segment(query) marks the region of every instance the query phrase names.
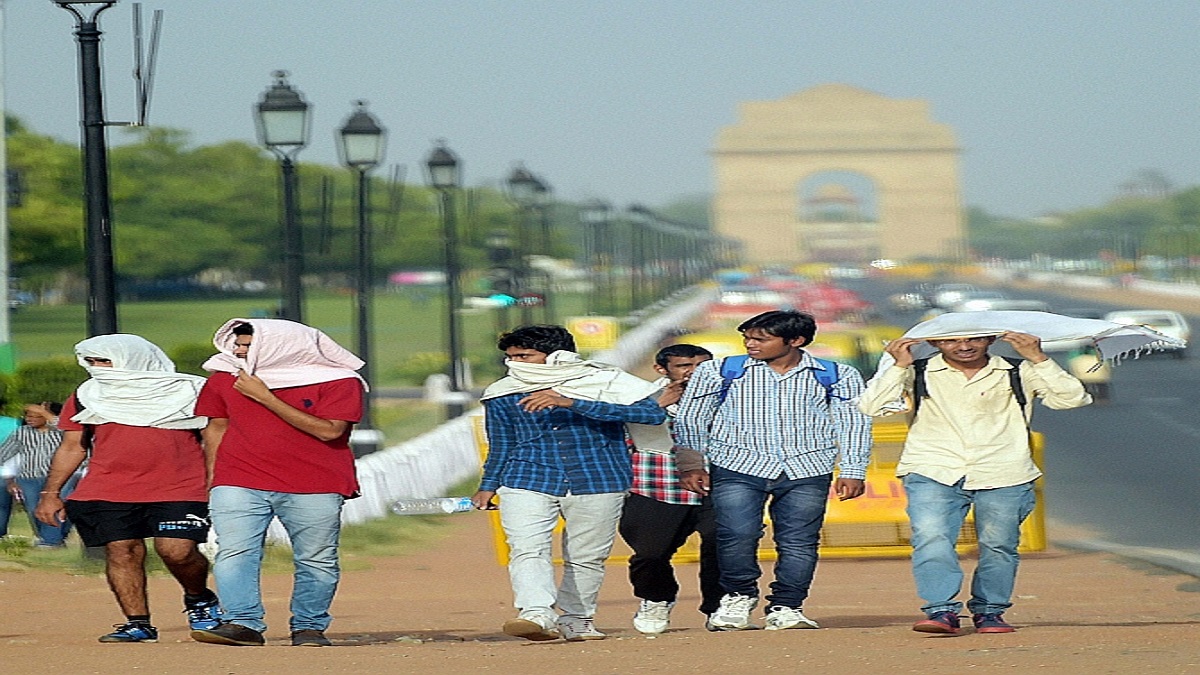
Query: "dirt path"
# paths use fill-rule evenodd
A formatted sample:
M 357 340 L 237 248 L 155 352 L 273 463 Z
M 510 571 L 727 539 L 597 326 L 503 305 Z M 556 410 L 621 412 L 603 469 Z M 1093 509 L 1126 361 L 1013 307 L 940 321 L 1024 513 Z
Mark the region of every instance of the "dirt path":
M 107 645 L 95 641 L 119 616 L 101 577 L 0 570 L 0 662 L 8 673 L 417 673 L 668 673 L 684 668 L 711 672 L 762 671 L 834 673 L 881 669 L 901 673 L 968 667 L 981 671 L 1069 673 L 1200 672 L 1200 596 L 1195 579 L 1144 566 L 1131 566 L 1107 555 L 1056 550 L 1028 557 L 1022 568 L 1017 605 L 1008 615 L 1021 629 L 1012 635 L 966 635 L 951 639 L 925 636 L 908 630 L 917 613 L 906 560 L 823 560 L 806 611 L 825 627 L 818 631 L 707 633 L 702 627 L 693 565 L 681 567 L 684 590 L 671 632 L 655 638 L 638 635 L 628 624 L 634 607 L 623 565 L 610 564 L 597 623 L 611 638 L 602 642 L 533 644 L 501 635 L 499 625 L 512 614 L 506 572 L 495 561 L 488 518 L 482 514 L 456 515 L 446 538 L 428 551 L 412 556 L 371 560 L 372 569 L 347 573 L 334 606 L 333 649 L 285 647 L 289 575 L 269 575 L 264 581 L 270 626 L 266 648 L 241 648 L 204 645 L 188 640 L 175 584 L 163 576 L 152 579 L 152 602 L 162 639 L 159 644 Z

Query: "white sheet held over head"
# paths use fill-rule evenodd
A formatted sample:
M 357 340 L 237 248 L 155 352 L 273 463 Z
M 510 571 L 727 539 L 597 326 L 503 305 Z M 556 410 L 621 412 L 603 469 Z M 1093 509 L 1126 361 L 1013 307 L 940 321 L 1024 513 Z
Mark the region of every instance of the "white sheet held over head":
M 957 337 L 996 335 L 1011 331 L 1030 334 L 1041 338 L 1044 350 L 1053 351 L 1056 343 L 1077 343 L 1085 339 L 1093 345 L 1102 359 L 1116 362 L 1131 354 L 1135 355 L 1161 349 L 1186 347 L 1186 341 L 1165 335 L 1145 326 L 1120 324 L 1097 319 L 1074 318 L 1047 312 L 1027 311 L 983 311 L 979 312 L 953 312 L 940 315 L 911 327 L 902 337 L 917 339 L 941 339 Z M 936 353 L 936 348 L 924 343 L 913 347 L 912 351 L 915 358 L 925 358 Z M 880 360 L 880 371 L 894 362 L 886 352 Z

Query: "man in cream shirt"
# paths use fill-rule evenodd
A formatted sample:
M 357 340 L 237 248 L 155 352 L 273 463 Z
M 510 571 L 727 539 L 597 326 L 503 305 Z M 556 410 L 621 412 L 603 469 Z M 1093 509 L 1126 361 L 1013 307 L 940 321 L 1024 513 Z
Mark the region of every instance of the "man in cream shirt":
M 1048 358 L 1036 336 L 1017 332 L 918 339 L 900 337 L 885 348 L 895 365 L 884 365 L 866 387 L 858 407 L 867 415 L 880 416 L 895 412 L 897 399 L 909 398 L 910 427 L 897 470 L 905 489 L 912 532 L 914 578 L 926 618 L 914 624 L 913 631 L 957 635 L 962 603 L 956 600 L 964 577 L 954 546 L 969 508 L 974 506 L 980 553 L 967 605 L 978 633 L 1006 633 L 1015 630 L 1002 617 L 1010 605 L 1018 564 L 1019 527 L 1035 506 L 1034 481 L 1042 474 L 1031 458 L 1029 435 L 1030 405 L 1023 409 L 1013 388 L 1012 368 L 1019 367 L 1019 384 L 1027 401 L 1038 398 L 1050 409 L 1070 409 L 1092 402 L 1081 383 Z M 923 363 L 924 397 L 916 401 L 913 390 L 917 377 L 912 349 L 926 341 L 939 352 Z M 1017 366 L 987 350 L 997 340 L 1008 343 L 1024 360 Z

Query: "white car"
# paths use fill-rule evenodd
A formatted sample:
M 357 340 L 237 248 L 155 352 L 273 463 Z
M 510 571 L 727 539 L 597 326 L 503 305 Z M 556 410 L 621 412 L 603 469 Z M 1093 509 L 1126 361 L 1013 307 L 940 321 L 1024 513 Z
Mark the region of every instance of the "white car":
M 1190 327 L 1186 319 L 1177 312 L 1165 310 L 1121 310 L 1107 313 L 1103 318 L 1108 321 L 1128 325 L 1140 325 L 1145 326 L 1165 335 L 1186 341 L 1190 341 Z M 1172 348 L 1169 353 L 1176 358 L 1184 358 L 1186 354 L 1186 348 Z

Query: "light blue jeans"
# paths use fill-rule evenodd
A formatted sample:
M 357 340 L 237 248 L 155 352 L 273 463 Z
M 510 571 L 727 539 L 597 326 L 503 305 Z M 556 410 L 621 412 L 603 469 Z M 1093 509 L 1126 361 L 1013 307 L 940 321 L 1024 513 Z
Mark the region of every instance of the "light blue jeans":
M 913 552 L 912 565 L 918 594 L 926 604 L 921 609 L 929 616 L 942 611 L 960 612 L 964 604 L 954 599 L 961 590 L 964 575 L 955 548 L 961 528 L 972 505 L 978 541 L 978 562 L 972 578 L 970 599 L 966 607 L 971 614 L 1001 614 L 1010 607 L 1019 561 L 1018 547 L 1021 524 L 1034 508 L 1036 500 L 1033 482 L 1009 487 L 974 490 L 963 489 L 964 479 L 951 487 L 917 474 L 908 474 L 902 478 L 907 497 L 907 513 L 911 523 Z
M 209 504 L 212 526 L 217 536 L 217 553 L 213 570 L 221 601 L 224 620 L 262 632 L 266 630 L 265 613 L 261 598 L 260 577 L 267 529 L 273 517 L 278 517 L 291 540 L 295 570 L 291 603 L 290 630 L 326 630 L 331 621 L 329 611 L 340 577 L 338 554 L 341 509 L 344 499 L 339 493 L 295 494 L 219 485 L 211 490 Z
M 509 570 L 515 605 L 521 617 L 541 616 L 553 620 L 556 616 L 553 609 L 556 605 L 567 618 L 594 618 L 598 594 L 603 581 L 605 565 L 613 544 L 626 492 L 559 496 L 527 490 L 502 487 L 496 492 L 500 497 L 500 517 L 510 550 Z M 566 521 L 562 541 L 563 572 L 561 584 L 556 589 L 552 550 L 552 536 L 560 516 Z
M 41 496 L 40 492 L 44 489 L 47 476 L 33 478 L 20 477 L 15 478 L 24 498 L 24 507 L 28 515 L 33 532 L 36 536 L 38 544 L 49 546 L 62 546 L 71 529 L 70 521 L 64 521 L 60 526 L 51 526 L 37 520 L 33 515 L 40 501 Z M 59 497 L 65 501 L 70 496 L 79 480 L 79 475 L 75 474 L 62 486 Z

